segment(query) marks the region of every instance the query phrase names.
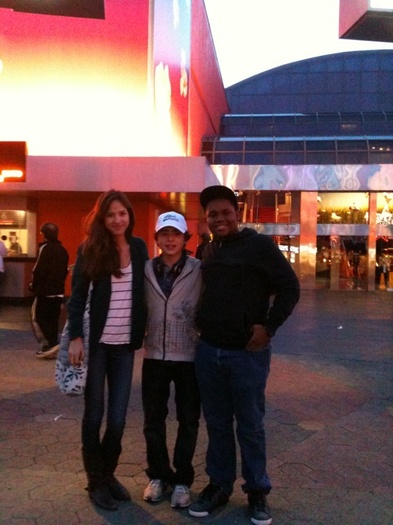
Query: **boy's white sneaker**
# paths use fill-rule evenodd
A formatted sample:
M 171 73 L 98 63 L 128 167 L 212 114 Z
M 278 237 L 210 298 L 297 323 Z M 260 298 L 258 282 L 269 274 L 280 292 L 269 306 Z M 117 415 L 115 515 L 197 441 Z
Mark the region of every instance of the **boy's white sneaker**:
M 164 491 L 165 490 L 164 483 L 159 479 L 152 479 L 149 483 L 145 489 L 144 488 L 143 499 L 146 501 L 152 502 L 156 502 L 160 501 L 163 497 Z
M 171 507 L 176 508 L 184 508 L 189 506 L 191 501 L 190 496 L 189 488 L 184 485 L 175 485 L 172 495 L 171 500 Z

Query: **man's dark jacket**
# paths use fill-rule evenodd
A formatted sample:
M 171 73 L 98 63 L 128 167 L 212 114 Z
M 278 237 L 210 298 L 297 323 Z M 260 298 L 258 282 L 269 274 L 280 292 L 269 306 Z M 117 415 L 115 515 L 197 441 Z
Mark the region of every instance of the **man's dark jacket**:
M 39 255 L 36 263 L 33 269 L 32 276 L 32 280 L 30 288 L 36 296 L 50 296 L 63 295 L 65 290 L 65 282 L 68 271 L 68 263 L 69 257 L 67 251 L 59 240 L 48 240 L 40 245 Z
M 214 239 L 204 250 L 202 265 L 204 288 L 201 304 L 196 321 L 201 332 L 201 339 L 215 346 L 225 348 L 245 348 L 251 336 L 250 326 L 257 324 L 265 326 L 272 335 L 284 322 L 291 313 L 299 299 L 299 281 L 294 271 L 282 253 L 270 238 L 249 228 L 245 228 L 235 234 L 222 239 Z

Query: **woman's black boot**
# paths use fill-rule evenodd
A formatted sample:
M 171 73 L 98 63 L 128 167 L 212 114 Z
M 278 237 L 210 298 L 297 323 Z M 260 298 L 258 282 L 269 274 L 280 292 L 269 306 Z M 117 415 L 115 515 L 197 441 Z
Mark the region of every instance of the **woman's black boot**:
M 101 453 L 91 453 L 82 449 L 82 454 L 84 466 L 87 474 L 88 484 L 87 489 L 91 500 L 98 506 L 103 509 L 112 511 L 118 509 L 117 505 L 112 496 L 108 486 L 104 469 L 104 462 Z

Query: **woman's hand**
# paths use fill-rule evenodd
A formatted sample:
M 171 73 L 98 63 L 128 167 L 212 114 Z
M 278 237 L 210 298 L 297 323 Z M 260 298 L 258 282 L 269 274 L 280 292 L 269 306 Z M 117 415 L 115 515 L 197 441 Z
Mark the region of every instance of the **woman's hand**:
M 71 365 L 76 366 L 80 365 L 84 358 L 84 349 L 83 342 L 82 338 L 77 338 L 70 341 L 70 343 L 68 353 L 69 360 Z

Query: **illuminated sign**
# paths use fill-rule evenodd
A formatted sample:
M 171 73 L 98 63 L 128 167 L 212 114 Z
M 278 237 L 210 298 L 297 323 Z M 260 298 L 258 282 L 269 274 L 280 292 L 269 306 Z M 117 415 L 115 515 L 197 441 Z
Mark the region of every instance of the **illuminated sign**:
M 0 183 L 5 182 L 25 182 L 26 168 L 26 142 L 0 142 Z
M 0 210 L 0 227 L 5 228 L 26 228 L 26 211 L 22 210 Z

